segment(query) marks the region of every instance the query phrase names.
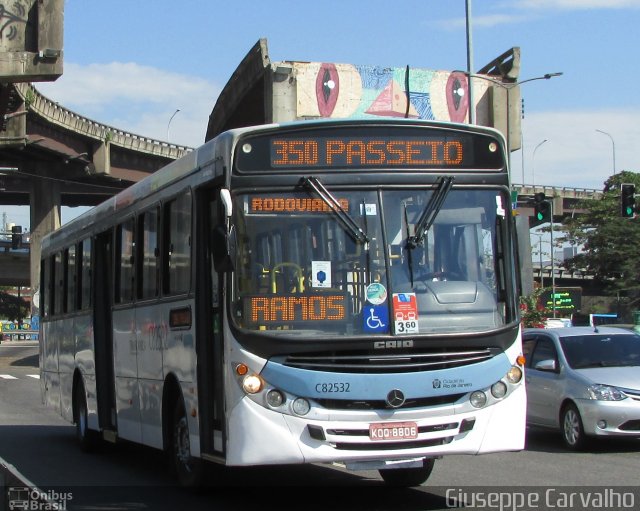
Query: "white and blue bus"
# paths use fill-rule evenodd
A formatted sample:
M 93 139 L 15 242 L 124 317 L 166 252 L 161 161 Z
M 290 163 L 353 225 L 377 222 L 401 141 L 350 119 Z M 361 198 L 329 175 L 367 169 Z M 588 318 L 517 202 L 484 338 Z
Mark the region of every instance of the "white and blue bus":
M 374 121 L 314 121 L 236 129 L 220 135 L 45 237 L 42 245 L 41 300 L 41 381 L 44 402 L 74 424 L 82 448 L 90 448 L 97 439 L 124 439 L 167 451 L 183 485 L 198 484 L 207 461 L 232 466 L 334 462 L 355 470 L 378 470 L 385 483 L 416 486 L 427 480 L 436 459 L 449 454 L 475 454 L 520 450 L 524 447 L 525 411 L 515 237 L 505 145 L 499 132 L 476 126 L 389 119 Z

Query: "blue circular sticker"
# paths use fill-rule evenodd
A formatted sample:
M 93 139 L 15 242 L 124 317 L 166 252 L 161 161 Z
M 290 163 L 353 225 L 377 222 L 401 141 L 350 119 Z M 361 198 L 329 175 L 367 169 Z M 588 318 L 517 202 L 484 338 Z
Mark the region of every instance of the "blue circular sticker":
M 374 305 L 378 305 L 382 304 L 386 301 L 387 297 L 387 291 L 384 285 L 380 283 L 372 283 L 367 287 L 366 292 L 366 299 Z

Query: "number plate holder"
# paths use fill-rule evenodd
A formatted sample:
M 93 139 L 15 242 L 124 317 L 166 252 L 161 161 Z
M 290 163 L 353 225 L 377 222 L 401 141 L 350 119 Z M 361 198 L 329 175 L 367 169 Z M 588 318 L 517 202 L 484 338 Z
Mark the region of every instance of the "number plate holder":
M 418 428 L 416 422 L 394 422 L 392 423 L 373 423 L 369 425 L 369 438 L 373 441 L 383 441 L 406 440 L 414 439 L 418 438 Z

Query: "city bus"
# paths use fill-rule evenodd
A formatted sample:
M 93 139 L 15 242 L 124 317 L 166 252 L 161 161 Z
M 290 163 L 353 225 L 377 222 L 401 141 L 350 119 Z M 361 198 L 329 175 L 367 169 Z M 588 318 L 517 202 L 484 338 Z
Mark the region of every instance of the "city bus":
M 75 425 L 80 448 L 89 450 L 96 442 L 125 440 L 165 451 L 181 485 L 199 485 L 207 467 L 288 464 L 336 464 L 350 470 L 375 470 L 388 485 L 413 486 L 426 482 L 437 459 L 449 454 L 477 454 L 524 449 L 525 395 L 518 300 L 516 245 L 504 138 L 493 128 L 390 118 L 373 121 L 310 121 L 233 129 L 216 137 L 46 236 L 41 245 L 41 380 L 43 401 Z

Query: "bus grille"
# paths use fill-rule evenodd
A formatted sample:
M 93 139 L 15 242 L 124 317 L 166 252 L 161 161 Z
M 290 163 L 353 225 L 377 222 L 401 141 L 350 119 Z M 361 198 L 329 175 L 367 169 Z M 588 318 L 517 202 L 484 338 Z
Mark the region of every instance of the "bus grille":
M 371 352 L 353 353 L 340 352 L 290 355 L 285 358 L 283 364 L 287 366 L 302 369 L 318 371 L 360 373 L 384 373 L 417 372 L 453 368 L 473 364 L 489 360 L 501 351 L 496 348 L 448 349 L 444 349 L 416 351 L 403 351 L 396 353 L 372 354 Z
M 328 409 L 337 410 L 381 410 L 392 408 L 383 400 L 352 400 L 330 399 L 317 399 L 316 397 L 315 401 L 322 406 Z M 418 408 L 451 405 L 457 401 L 466 394 L 453 394 L 449 395 L 411 399 L 407 399 L 399 409 Z

